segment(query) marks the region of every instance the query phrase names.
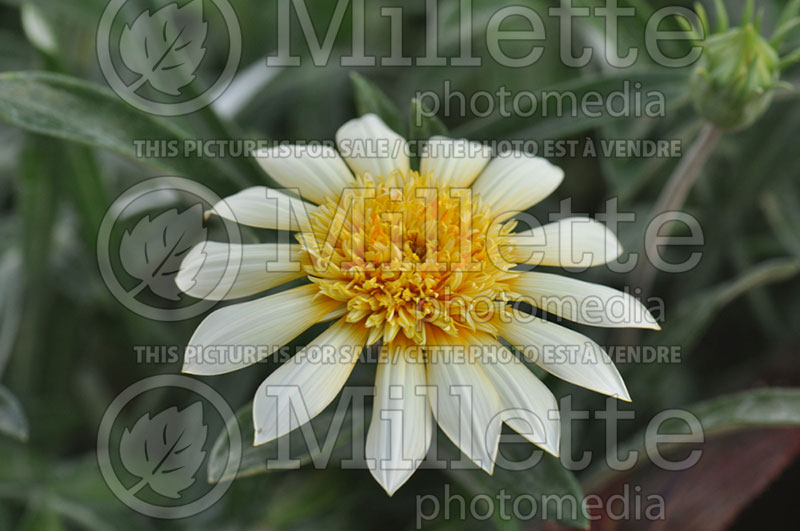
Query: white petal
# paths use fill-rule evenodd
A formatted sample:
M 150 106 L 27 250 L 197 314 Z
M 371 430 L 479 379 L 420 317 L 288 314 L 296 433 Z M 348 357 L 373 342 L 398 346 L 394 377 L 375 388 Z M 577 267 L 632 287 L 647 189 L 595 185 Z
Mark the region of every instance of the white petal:
M 319 204 L 328 199 L 336 199 L 341 193 L 343 189 L 354 184 L 354 178 L 344 161 L 332 147 L 323 145 L 284 145 L 258 151 L 255 155 L 262 168 L 283 187 L 289 189 L 298 188 L 302 198 Z
M 210 241 L 198 244 L 189 252 L 183 261 L 175 280 L 179 289 L 193 297 L 212 300 L 232 299 L 249 296 L 304 276 L 299 259 L 299 246 L 292 244 L 230 244 Z
M 407 481 L 425 458 L 431 441 L 432 429 L 432 417 L 426 391 L 425 362 L 423 356 L 410 355 L 402 348 L 383 349 L 377 367 L 372 417 L 366 441 L 366 456 L 368 465 L 373 476 L 390 496 Z
M 263 444 L 282 436 L 305 424 L 325 409 L 334 399 L 344 385 L 361 353 L 367 336 L 367 329 L 360 325 L 352 325 L 341 319 L 320 335 L 307 346 L 267 377 L 257 390 L 253 405 L 253 417 L 255 429 L 255 445 Z
M 614 234 L 604 225 L 588 217 L 571 217 L 513 234 L 505 238 L 505 241 L 518 247 L 514 252 L 514 261 L 524 264 L 581 268 L 605 264 L 614 260 L 622 253 L 622 247 Z
M 319 291 L 315 285 L 309 284 L 251 301 L 232 305 L 212 312 L 202 321 L 189 341 L 182 372 L 203 375 L 221 374 L 242 368 L 263 359 L 287 343 L 309 327 L 327 317 L 331 318 L 344 312 L 346 308 L 339 302 L 322 296 L 318 297 Z
M 465 139 L 452 139 L 439 136 L 431 137 L 425 147 L 421 159 L 420 173 L 425 174 L 431 173 L 435 181 L 442 184 L 446 184 L 454 188 L 462 188 L 469 187 L 490 161 L 492 153 L 491 148 L 478 142 L 471 142 Z
M 498 321 L 499 333 L 528 358 L 545 370 L 564 380 L 594 391 L 630 401 L 630 397 L 620 374 L 611 360 L 602 348 L 589 338 L 566 328 L 519 312 Z M 523 316 L 531 322 L 521 322 Z
M 558 403 L 551 392 L 511 351 L 489 336 L 477 337 L 477 341 L 487 346 L 480 361 L 484 372 L 494 386 L 501 400 L 504 412 L 504 422 L 531 442 L 557 457 L 559 453 L 560 429 Z
M 360 118 L 349 121 L 340 127 L 336 134 L 336 139 L 339 150 L 350 167 L 357 175 L 368 173 L 373 176 L 382 176 L 387 177 L 396 170 L 403 172 L 408 171 L 410 167 L 408 153 L 408 145 L 405 139 L 388 127 L 376 114 L 366 114 Z
M 560 185 L 564 175 L 562 170 L 544 159 L 516 151 L 500 155 L 491 161 L 472 186 L 474 192 L 480 195 L 484 205 L 490 207 L 493 214 L 499 216 L 500 220 L 509 218 L 522 211 L 538 203 L 549 195 Z
M 501 433 L 503 414 L 500 399 L 492 384 L 480 366 L 470 355 L 468 345 L 453 345 L 452 340 L 449 346 L 457 346 L 456 352 L 436 348 L 437 345 L 449 345 L 447 339 L 435 339 L 435 345 L 428 345 L 427 381 L 432 388 L 429 396 L 434 415 L 441 429 L 462 452 L 478 466 L 490 474 L 493 470 Z M 428 332 L 429 339 L 435 334 Z
M 213 212 L 223 217 L 244 225 L 260 228 L 283 230 L 301 230 L 305 232 L 309 230 L 309 215 L 317 209 L 314 205 L 288 195 L 280 191 L 261 186 L 256 186 L 244 190 L 234 195 L 224 199 L 214 207 Z
M 510 281 L 511 290 L 522 295 L 525 301 L 552 314 L 586 325 L 605 327 L 629 327 L 659 329 L 661 328 L 643 304 L 630 294 L 601 285 L 553 274 L 534 272 L 527 272 Z

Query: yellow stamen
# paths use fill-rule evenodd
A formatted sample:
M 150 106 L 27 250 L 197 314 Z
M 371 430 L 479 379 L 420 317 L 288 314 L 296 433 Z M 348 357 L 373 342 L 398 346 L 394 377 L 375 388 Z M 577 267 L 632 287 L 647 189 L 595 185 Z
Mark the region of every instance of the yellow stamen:
M 510 291 L 508 282 L 519 274 L 509 271 L 511 265 L 499 259 L 499 244 L 514 228 L 516 222 L 501 223 L 493 220 L 489 211 L 469 190 L 453 189 L 436 183 L 434 177 L 411 171 L 404 174 L 398 171 L 387 177 L 359 176 L 354 187 L 344 191 L 341 197 L 326 201 L 311 217 L 311 233 L 297 236 L 302 248 L 301 259 L 305 270 L 324 296 L 347 303 L 347 320 L 371 328 L 370 343 L 382 338 L 388 344 L 402 331 L 404 336 L 418 344 L 425 344 L 426 327 L 434 326 L 453 336 L 463 329 L 480 330 L 495 334 L 496 330 L 485 310 Z

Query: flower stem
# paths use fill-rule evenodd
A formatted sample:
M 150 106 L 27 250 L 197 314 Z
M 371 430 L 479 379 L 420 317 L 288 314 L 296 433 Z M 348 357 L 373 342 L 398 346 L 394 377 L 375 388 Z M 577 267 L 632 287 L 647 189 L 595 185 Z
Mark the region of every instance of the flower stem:
M 716 145 L 721 135 L 721 131 L 712 124 L 706 124 L 701 130 L 699 135 L 687 154 L 683 157 L 663 188 L 651 215 L 651 220 L 662 213 L 679 210 L 683 205 L 702 168 Z M 645 242 L 645 254 L 639 262 L 633 274 L 634 284 L 642 289 L 642 297 L 646 297 L 649 293 L 656 276 L 657 271 L 649 257 L 657 255 L 657 234 L 653 233 Z

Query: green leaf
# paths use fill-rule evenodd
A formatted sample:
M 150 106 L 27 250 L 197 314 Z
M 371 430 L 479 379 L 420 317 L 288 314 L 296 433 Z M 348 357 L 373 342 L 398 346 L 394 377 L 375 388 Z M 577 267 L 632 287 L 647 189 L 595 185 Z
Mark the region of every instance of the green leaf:
M 449 133 L 447 127 L 434 115 L 430 112 L 423 102 L 415 98 L 411 102 L 409 121 L 409 138 L 412 157 L 412 167 L 419 168 L 419 160 L 423 143 L 435 135 L 447 136 Z
M 122 101 L 110 91 L 98 85 L 64 75 L 42 72 L 16 72 L 0 74 L 0 118 L 26 130 L 109 150 L 162 172 L 190 178 L 217 187 L 217 193 L 229 193 L 247 184 L 215 159 L 177 156 L 149 157 L 144 153 L 137 153 L 137 144 L 142 146 L 145 141 L 159 145 L 173 143 L 182 150 L 184 142 L 194 139 L 188 132 L 161 118 L 137 111 Z
M 111 492 L 98 467 L 95 452 L 90 452 L 80 459 L 58 461 L 33 452 L 30 446 L 21 447 L 17 444 L 12 444 L 0 439 L 0 498 L 57 514 L 74 529 L 90 531 L 112 531 L 119 528 L 119 521 L 125 521 L 125 529 L 136 530 L 153 530 L 144 520 L 133 517 L 129 508 L 125 505 Z
M 745 4 L 741 25 L 745 25 L 750 24 L 753 20 L 753 16 L 755 8 L 754 0 L 745 0 Z
M 56 213 L 60 198 L 60 182 L 64 159 L 64 152 L 62 144 L 40 136 L 28 135 L 23 149 L 21 165 L 21 178 L 19 182 L 19 207 L 22 219 L 23 246 L 26 276 L 34 283 L 39 284 L 48 271 L 51 246 L 51 236 Z M 40 156 L 45 150 L 49 152 L 48 158 Z
M 12 352 L 18 335 L 21 313 L 19 309 L 22 305 L 23 296 L 22 265 L 21 252 L 16 248 L 10 248 L 0 258 L 0 376 L 2 376 Z
M 800 202 L 796 193 L 796 187 L 791 182 L 779 191 L 769 191 L 761 197 L 760 205 L 763 212 L 776 237 L 789 252 L 800 259 L 800 233 L 798 229 L 800 225 Z
M 354 436 L 352 408 L 340 411 L 335 403 L 313 419 L 310 423 L 266 444 L 258 446 L 251 445 L 255 437 L 251 403 L 238 411 L 235 417 L 242 435 L 243 447 L 239 471 L 230 476 L 224 474 L 229 454 L 229 442 L 226 432 L 220 433 L 211 450 L 208 462 L 208 480 L 212 483 L 231 480 L 304 465 L 318 459 L 326 460 L 332 455 L 333 451 L 349 442 Z M 283 449 L 288 448 L 288 460 L 284 454 Z M 295 464 L 290 461 L 300 461 Z
M 21 313 L 20 326 L 14 347 L 14 363 L 11 367 L 15 389 L 24 399 L 38 368 L 38 354 L 43 352 L 45 338 L 41 333 L 42 328 L 48 326 L 48 315 L 52 298 L 54 284 L 51 279 L 51 257 L 53 246 L 53 228 L 61 198 L 61 184 L 63 168 L 65 163 L 65 147 L 63 143 L 37 135 L 27 135 L 22 153 L 19 184 L 18 203 L 22 226 L 23 297 L 22 304 L 15 310 Z M 40 154 L 47 151 L 47 158 Z
M 4 386 L 0 385 L 0 433 L 23 442 L 27 441 L 29 434 L 28 423 L 23 411 L 21 405 L 15 396 Z
M 549 515 L 556 514 L 560 517 L 553 519 L 562 524 L 573 527 L 588 528 L 590 523 L 581 510 L 581 505 L 584 495 L 580 485 L 572 472 L 565 468 L 558 459 L 539 450 L 519 436 L 515 434 L 503 436 L 504 441 L 511 437 L 517 438 L 521 441 L 513 444 L 502 444 L 499 451 L 501 457 L 511 463 L 524 463 L 535 451 L 542 458 L 531 467 L 526 466 L 519 470 L 510 470 L 502 466 L 499 459 L 492 476 L 479 469 L 465 469 L 451 468 L 447 470 L 447 474 L 472 495 L 485 494 L 497 504 L 503 503 L 497 496 L 501 490 L 513 500 L 523 495 L 532 496 L 538 503 L 542 500 L 559 500 L 567 510 L 557 511 L 550 507 L 548 511 Z M 509 513 L 508 504 L 503 511 L 498 507 L 492 514 Z M 540 507 L 536 514 L 541 514 L 544 508 Z M 571 510 L 574 501 L 575 511 Z M 446 447 L 442 445 L 444 452 Z
M 30 507 L 23 518 L 18 528 L 18 531 L 61 531 L 66 529 L 63 521 L 59 514 L 51 510 L 45 503 L 40 506 Z
M 721 310 L 739 297 L 750 293 L 755 289 L 772 283 L 786 280 L 800 272 L 800 262 L 793 259 L 774 259 L 754 266 L 738 277 L 705 290 L 699 290 L 694 294 L 685 298 L 674 312 L 668 313 L 661 332 L 652 334 L 648 342 L 655 346 L 669 347 L 680 346 L 680 354 L 682 362 L 691 353 Z M 681 379 L 682 365 L 673 365 L 665 366 L 659 363 L 646 363 L 642 364 L 626 364 L 621 367 L 621 371 L 628 385 L 628 390 L 637 403 L 648 403 L 648 407 L 657 408 L 668 407 L 675 402 L 670 398 L 680 385 L 676 379 Z
M 739 277 L 703 292 L 699 293 L 683 302 L 678 309 L 674 318 L 668 320 L 662 332 L 656 338 L 661 345 L 681 345 L 684 353 L 689 352 L 699 339 L 717 313 L 728 304 L 740 296 L 757 287 L 789 279 L 800 272 L 800 262 L 794 259 L 775 259 L 758 265 Z
M 356 72 L 351 72 L 350 77 L 354 92 L 357 112 L 361 115 L 372 113 L 378 116 L 393 130 L 401 134 L 405 134 L 406 128 L 401 117 L 400 111 L 391 99 L 381 91 L 378 87 Z
M 727 11 L 723 2 L 723 0 L 714 0 L 717 19 L 716 32 L 721 33 L 728 31 L 729 27 L 729 19 Z
M 686 408 L 699 418 L 706 435 L 729 430 L 749 427 L 800 426 L 800 389 L 786 388 L 760 388 L 714 398 Z M 662 424 L 664 432 L 675 432 L 685 425 L 680 419 L 670 419 Z
M 767 427 L 787 427 L 800 426 L 800 389 L 788 388 L 759 388 L 722 396 L 681 408 L 693 414 L 700 421 L 705 437 L 718 433 L 745 429 Z M 614 477 L 621 472 L 610 470 L 604 462 L 595 469 L 591 470 L 584 484 L 588 490 L 594 490 Z M 627 455 L 630 450 L 638 451 L 637 466 L 647 461 L 645 446 L 645 432 L 642 431 L 621 445 L 618 451 L 620 455 Z M 671 434 L 686 433 L 686 422 L 678 418 L 666 418 L 659 427 L 659 434 Z M 659 451 L 664 451 L 671 443 L 660 443 Z
M 409 133 L 409 138 L 413 140 L 427 140 L 435 135 L 448 135 L 449 133 L 447 128 L 439 118 L 431 114 L 427 106 L 419 100 L 415 98 L 411 100 L 411 107 Z
M 800 0 L 790 0 L 784 7 L 781 12 L 775 25 L 776 28 L 778 28 L 790 21 L 797 16 L 800 11 Z
M 68 188 L 80 220 L 84 238 L 90 249 L 95 248 L 97 234 L 104 215 L 110 203 L 107 192 L 92 150 L 80 145 L 71 145 L 66 151 L 66 155 L 69 166 L 69 174 L 70 178 Z

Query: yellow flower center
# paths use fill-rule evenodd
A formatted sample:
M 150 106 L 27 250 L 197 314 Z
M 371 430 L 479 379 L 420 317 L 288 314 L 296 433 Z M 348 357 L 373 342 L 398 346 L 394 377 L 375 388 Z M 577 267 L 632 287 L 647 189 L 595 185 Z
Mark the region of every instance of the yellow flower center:
M 305 270 L 324 296 L 347 303 L 347 320 L 370 328 L 370 344 L 382 338 L 386 344 L 395 339 L 399 331 L 417 344 L 424 344 L 428 327 L 434 326 L 455 337 L 463 329 L 497 332 L 489 321 L 499 301 L 504 301 L 509 289 L 507 281 L 517 276 L 499 254 L 500 239 L 514 230 L 515 222 L 502 223 L 493 220 L 488 208 L 468 189 L 457 189 L 437 184 L 433 176 L 397 171 L 387 177 L 359 176 L 352 188 L 346 189 L 339 197 L 323 203 L 311 217 L 311 231 L 297 236 L 302 248 L 301 259 Z

